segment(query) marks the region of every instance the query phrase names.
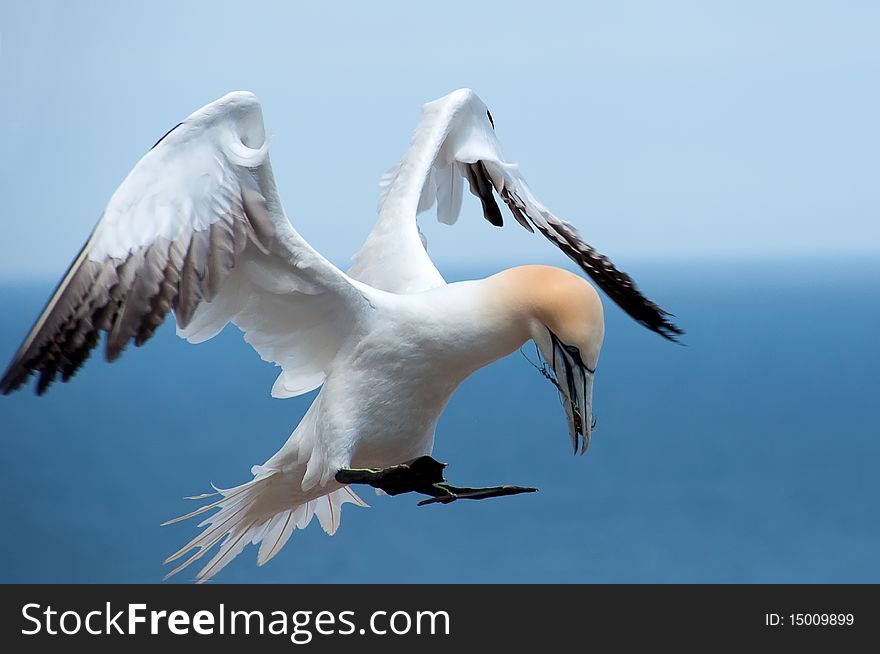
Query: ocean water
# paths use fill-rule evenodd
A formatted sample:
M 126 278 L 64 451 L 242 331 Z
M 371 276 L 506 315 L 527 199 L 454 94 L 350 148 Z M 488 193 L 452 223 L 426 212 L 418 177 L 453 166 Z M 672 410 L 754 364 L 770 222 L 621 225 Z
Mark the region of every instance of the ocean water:
M 251 546 L 215 579 L 225 582 L 880 582 L 880 264 L 868 261 L 827 260 L 806 262 L 635 266 L 632 271 L 648 294 L 675 313 L 687 332 L 686 347 L 672 345 L 639 327 L 606 301 L 607 336 L 596 379 L 594 403 L 599 424 L 587 456 L 573 457 L 556 391 L 517 353 L 475 374 L 455 394 L 439 426 L 435 457 L 449 463 L 447 479 L 463 485 L 516 484 L 538 486 L 537 494 L 418 508 L 416 496 L 379 497 L 362 487 L 369 510 L 346 504 L 340 530 L 331 539 L 315 524 L 295 534 L 274 561 L 259 569 Z M 145 348 L 131 350 L 112 367 L 95 355 L 70 385 L 56 385 L 41 399 L 29 390 L 0 399 L 0 495 L 2 499 L 1 582 L 159 582 L 164 574 L 162 559 L 196 533 L 194 522 L 160 528 L 159 523 L 192 507 L 181 497 L 250 479 L 249 466 L 265 461 L 286 439 L 313 397 L 274 401 L 267 395 L 277 371 L 254 354 L 234 328 L 198 348 L 178 340 L 167 323 Z M 53 283 L 0 286 L 0 358 L 11 357 L 53 287 Z

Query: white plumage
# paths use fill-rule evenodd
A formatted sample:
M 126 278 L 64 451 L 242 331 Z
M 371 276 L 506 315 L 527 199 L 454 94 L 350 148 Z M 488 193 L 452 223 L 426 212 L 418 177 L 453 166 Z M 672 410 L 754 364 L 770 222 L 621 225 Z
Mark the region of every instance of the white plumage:
M 207 513 L 202 532 L 167 561 L 188 557 L 170 575 L 221 546 L 196 577 L 202 582 L 213 576 L 249 543 L 259 544 L 258 561 L 261 566 L 279 552 L 295 528 L 304 528 L 315 514 L 327 534 L 336 532 L 344 502 L 364 503 L 333 477 L 343 467 L 387 467 L 432 452 L 436 423 L 451 394 L 467 375 L 534 339 L 553 369 L 566 406 L 573 445 L 585 449 L 590 437 L 592 380 L 604 332 L 601 305 L 593 288 L 581 278 L 551 267 L 516 268 L 484 280 L 447 285 L 427 255 L 415 216 L 436 204 L 438 220 L 452 225 L 459 216 L 465 186 L 480 198 L 486 218 L 499 225 L 502 217 L 492 194 L 497 192 L 523 227 L 539 230 L 574 260 L 635 319 L 671 339 L 678 333 L 661 310 L 640 295 L 631 280 L 581 240 L 574 229 L 548 212 L 532 195 L 515 165 L 504 159 L 487 106 L 466 88 L 426 105 L 409 152 L 383 179 L 377 222 L 346 275 L 304 241 L 287 219 L 274 183 L 260 105 L 250 92 L 231 93 L 192 114 L 147 153 L 114 193 L 95 230 L 17 354 L 0 385 L 7 394 L 38 372 L 40 393 L 59 375 L 67 381 L 106 331 L 108 359 L 116 358 L 128 342 L 145 342 L 172 309 L 180 336 L 195 344 L 210 339 L 231 321 L 262 358 L 282 368 L 271 394 L 282 399 L 323 387 L 288 441 L 241 486 L 194 498 L 212 501 L 178 520 Z

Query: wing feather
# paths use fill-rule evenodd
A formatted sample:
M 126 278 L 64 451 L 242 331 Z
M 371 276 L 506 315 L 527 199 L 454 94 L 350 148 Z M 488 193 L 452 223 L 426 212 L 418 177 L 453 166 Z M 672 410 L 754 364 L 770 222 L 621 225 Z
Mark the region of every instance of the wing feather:
M 292 358 L 276 341 L 296 338 L 295 325 L 282 322 L 312 308 L 302 301 L 302 288 L 321 297 L 321 313 L 341 317 L 340 324 L 353 325 L 353 308 L 362 298 L 349 279 L 318 254 L 293 229 L 281 208 L 270 167 L 261 109 L 253 94 L 237 91 L 203 107 L 166 134 L 137 164 L 113 195 L 95 229 L 55 291 L 0 382 L 0 392 L 6 394 L 22 386 L 32 374 L 38 374 L 37 392 L 42 394 L 59 375 L 64 382 L 74 375 L 106 332 L 106 359 L 114 361 L 131 341 L 141 346 L 173 310 L 181 335 L 199 341 L 214 335 L 229 321 L 240 324 L 250 339 L 266 343 L 260 354 L 272 361 L 308 368 L 313 379 L 327 367 L 344 335 L 343 330 L 326 330 L 318 359 L 302 346 Z M 280 276 L 290 280 L 279 296 L 259 284 L 258 280 Z M 262 318 L 240 312 L 246 307 L 259 314 L 264 304 L 278 302 L 286 309 Z M 188 334 L 188 325 L 196 323 L 198 329 Z
M 530 232 L 538 231 L 572 260 L 616 303 L 636 321 L 667 339 L 674 340 L 684 332 L 668 319 L 671 315 L 643 295 L 630 276 L 616 268 L 612 262 L 585 241 L 573 226 L 553 215 L 533 195 L 516 165 L 506 160 L 495 132 L 494 121 L 482 101 L 470 89 L 462 89 L 425 105 L 410 148 L 401 160 L 383 179 L 378 221 L 363 247 L 354 258 L 355 264 L 349 272 L 354 277 L 384 290 L 395 292 L 417 292 L 443 284 L 442 278 L 426 254 L 422 242 L 415 238 L 417 214 L 430 208 L 436 198 L 438 220 L 448 224 L 455 223 L 461 206 L 460 189 L 462 178 L 466 178 L 471 193 L 480 199 L 485 220 L 501 228 L 503 220 L 495 195 L 502 199 L 517 222 Z

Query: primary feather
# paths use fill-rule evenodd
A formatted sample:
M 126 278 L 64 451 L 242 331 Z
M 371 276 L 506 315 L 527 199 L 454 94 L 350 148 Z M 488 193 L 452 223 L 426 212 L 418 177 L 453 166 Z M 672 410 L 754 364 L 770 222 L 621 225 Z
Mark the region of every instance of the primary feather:
M 395 292 L 414 292 L 433 288 L 445 282 L 427 255 L 416 224 L 416 216 L 436 204 L 438 221 L 449 224 L 456 223 L 462 204 L 463 179 L 467 181 L 469 190 L 480 200 L 484 217 L 495 226 L 503 226 L 503 219 L 495 195 L 502 199 L 517 222 L 532 233 L 536 229 L 591 277 L 613 301 L 640 324 L 670 340 L 675 340 L 684 332 L 668 319 L 670 315 L 642 294 L 630 276 L 616 268 L 610 260 L 585 242 L 573 226 L 558 218 L 536 199 L 516 164 L 506 159 L 495 131 L 494 122 L 486 106 L 471 89 L 461 89 L 425 105 L 408 152 L 382 179 L 378 218 L 375 227 L 358 253 L 348 274 L 378 288 Z

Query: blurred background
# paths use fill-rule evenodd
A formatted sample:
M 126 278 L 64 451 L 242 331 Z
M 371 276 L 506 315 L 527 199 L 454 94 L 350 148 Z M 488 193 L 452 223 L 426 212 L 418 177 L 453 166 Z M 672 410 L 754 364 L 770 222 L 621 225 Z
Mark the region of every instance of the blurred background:
M 10 359 L 121 180 L 155 140 L 193 110 L 232 89 L 252 89 L 262 100 L 280 192 L 295 226 L 315 247 L 344 269 L 373 224 L 380 175 L 406 150 L 421 104 L 462 86 L 474 87 L 492 111 L 499 137 L 541 199 L 627 272 L 687 330 L 686 347 L 672 345 L 639 327 L 606 300 L 607 334 L 593 397 L 599 425 L 587 457 L 572 457 L 556 392 L 518 353 L 476 374 L 455 394 L 439 426 L 435 457 L 449 462 L 448 479 L 457 484 L 513 483 L 540 487 L 537 495 L 418 508 L 415 497 L 364 497 L 373 508 L 345 507 L 341 530 L 331 539 L 313 524 L 261 569 L 250 547 L 216 578 L 225 582 L 880 582 L 880 401 L 878 327 L 880 323 L 880 45 L 880 5 L 872 2 L 645 2 L 411 4 L 407 3 L 169 2 L 5 2 L 0 9 L 0 189 L 0 359 Z M 268 394 L 277 371 L 251 351 L 234 327 L 199 348 L 178 341 L 169 322 L 149 344 L 109 367 L 97 353 L 73 381 L 37 399 L 29 389 L 0 399 L 0 480 L 6 537 L 0 540 L 0 582 L 150 582 L 162 580 L 162 560 L 195 533 L 194 525 L 157 526 L 189 508 L 180 497 L 242 482 L 285 441 L 314 396 L 274 401 Z M 421 216 L 432 257 L 450 281 L 482 276 L 522 263 L 568 264 L 561 252 L 514 224 L 497 230 L 480 218 L 479 202 L 470 197 L 454 229 Z

